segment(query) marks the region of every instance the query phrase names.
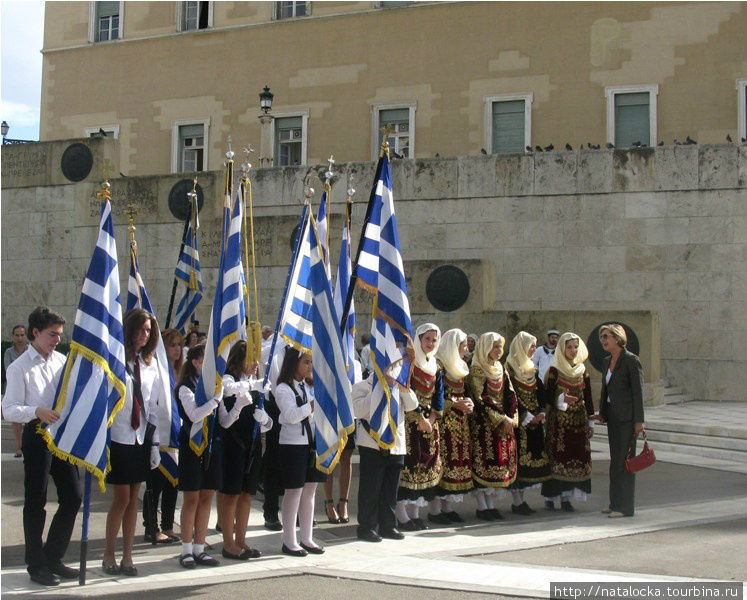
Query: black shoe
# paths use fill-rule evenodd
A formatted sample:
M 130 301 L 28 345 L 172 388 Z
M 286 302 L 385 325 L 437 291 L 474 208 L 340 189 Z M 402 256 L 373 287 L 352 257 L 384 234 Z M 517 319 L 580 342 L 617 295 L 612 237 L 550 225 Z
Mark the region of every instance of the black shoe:
M 302 548 L 298 550 L 292 550 L 288 548 L 285 544 L 283 544 L 281 550 L 282 553 L 290 556 L 299 557 L 304 557 L 308 555 L 308 552 Z
M 264 525 L 265 529 L 266 529 L 270 531 L 282 531 L 282 525 L 280 521 L 278 520 L 271 521 L 269 520 L 265 520 Z
M 512 503 L 511 509 L 512 513 L 528 516 L 534 512 L 530 509 L 526 503 L 523 503 L 519 505 L 513 505 Z
M 124 564 L 120 564 L 120 573 L 126 576 L 130 577 L 134 577 L 138 575 L 138 571 L 134 565 L 125 566 Z
M 248 559 L 253 559 L 260 558 L 262 555 L 261 551 L 255 548 L 247 546 L 243 546 L 244 550 L 241 554 L 247 554 Z
M 36 583 L 46 586 L 56 586 L 60 584 L 60 579 L 55 575 L 46 567 L 42 567 L 33 573 L 30 574 L 30 579 Z
M 492 515 L 488 509 L 482 510 L 477 509 L 479 510 L 476 510 L 476 518 L 480 520 L 487 521 L 493 521 L 494 519 Z
M 409 520 L 405 522 L 398 522 L 398 527 L 400 530 L 413 532 L 419 530 L 417 526 L 413 520 Z
M 526 512 L 527 510 L 527 514 L 533 514 L 537 512 L 534 510 L 524 501 L 521 506 L 523 507 Z
M 378 535 L 375 531 L 369 529 L 357 531 L 357 539 L 364 541 L 375 543 L 382 541 L 382 537 Z
M 231 560 L 240 561 L 244 561 L 250 559 L 249 551 L 244 550 L 238 554 L 233 554 L 229 552 L 224 548 L 222 551 L 222 556 L 227 559 Z
M 67 566 L 62 563 L 63 562 L 58 562 L 56 566 L 50 567 L 50 571 L 62 579 L 74 580 L 79 578 L 79 569 L 75 569 Z
M 545 502 L 545 510 L 550 511 L 555 511 L 556 509 L 553 501 L 548 500 L 546 501 Z
M 194 560 L 198 565 L 207 566 L 219 566 L 220 562 L 216 559 L 205 552 L 203 552 L 198 555 L 193 554 Z
M 380 539 L 383 538 L 395 540 L 404 540 L 405 536 L 400 530 L 396 528 L 392 528 L 391 530 L 385 530 L 380 533 Z
M 451 525 L 451 520 L 444 514 L 440 513 L 436 515 L 433 515 L 429 513 L 427 518 L 430 522 L 442 525 Z
M 463 518 L 455 511 L 451 511 L 446 513 L 441 513 L 443 514 L 453 523 L 463 523 L 465 522 Z
M 494 509 L 488 509 L 489 514 L 490 513 L 494 520 L 503 520 L 504 518 L 502 514 L 500 513 L 498 509 L 492 508 Z
M 413 521 L 417 527 L 418 529 L 416 530 L 429 530 L 430 528 L 431 527 L 420 518 L 415 518 L 417 519 L 413 519 Z
M 574 508 L 569 501 L 562 501 L 561 504 L 561 509 L 566 512 L 575 512 Z
M 325 550 L 323 547 L 315 546 L 308 546 L 300 542 L 300 546 L 308 553 L 317 555 L 324 554 Z

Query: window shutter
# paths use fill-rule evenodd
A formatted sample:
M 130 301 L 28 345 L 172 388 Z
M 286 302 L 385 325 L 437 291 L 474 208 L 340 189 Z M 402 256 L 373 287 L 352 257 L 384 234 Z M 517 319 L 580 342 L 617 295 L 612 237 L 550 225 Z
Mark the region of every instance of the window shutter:
M 621 93 L 615 94 L 615 146 L 620 147 L 629 147 L 637 141 L 651 146 L 650 133 L 650 113 L 649 109 L 650 97 L 649 92 L 639 93 Z
M 101 1 L 96 3 L 97 14 L 98 18 L 113 16 L 119 15 L 119 1 Z
M 525 130 L 525 100 L 520 100 L 494 102 L 492 108 L 492 152 L 497 154 L 521 152 L 524 150 Z
M 388 123 L 395 124 L 404 123 L 408 123 L 409 119 L 409 108 L 402 108 L 400 109 L 385 109 L 380 111 L 380 118 L 379 122 L 381 127 L 385 126 Z

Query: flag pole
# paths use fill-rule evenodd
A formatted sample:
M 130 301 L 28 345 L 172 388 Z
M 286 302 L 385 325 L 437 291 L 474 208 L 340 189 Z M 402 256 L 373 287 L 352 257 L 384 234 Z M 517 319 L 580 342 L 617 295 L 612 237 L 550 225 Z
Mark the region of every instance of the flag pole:
M 185 220 L 183 232 L 181 239 L 182 240 L 177 258 L 177 265 L 185 245 L 184 241 L 188 230 L 188 228 L 193 216 L 193 210 L 196 210 L 196 204 L 193 209 L 192 194 L 196 194 L 197 178 L 194 178 L 192 192 L 187 194 L 188 200 L 190 205 L 189 207 L 188 218 Z M 175 276 L 173 284 L 168 308 L 165 328 L 168 329 L 170 324 L 178 281 Z
M 340 328 L 341 332 L 344 332 L 353 297 L 354 292 L 358 279 L 358 263 L 363 246 L 365 230 L 370 219 L 376 193 L 376 183 L 379 179 L 383 163 L 384 156 L 389 157 L 389 153 L 388 134 L 393 131 L 393 126 L 387 123 L 386 127 L 381 129 L 384 137 L 381 146 L 380 154 L 368 203 L 365 216 L 363 221 L 361 233 L 352 270 L 348 292 L 341 317 Z
M 91 482 L 91 473 L 86 469 L 85 474 L 84 485 L 82 530 L 80 552 L 79 579 L 79 586 L 84 586 L 86 582 L 87 549 L 89 530 L 90 504 Z

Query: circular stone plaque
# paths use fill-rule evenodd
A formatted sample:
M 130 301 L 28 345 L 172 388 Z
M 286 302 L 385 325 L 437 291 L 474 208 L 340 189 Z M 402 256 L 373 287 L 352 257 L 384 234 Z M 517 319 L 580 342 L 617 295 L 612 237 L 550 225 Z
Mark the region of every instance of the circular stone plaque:
M 91 170 L 93 165 L 93 156 L 90 149 L 84 143 L 74 143 L 67 147 L 64 152 L 61 159 L 61 169 L 63 174 L 69 181 L 76 182 L 82 181 L 87 177 Z
M 596 326 L 589 336 L 586 342 L 589 353 L 589 360 L 594 368 L 601 373 L 604 368 L 604 361 L 609 355 L 602 347 L 599 338 L 599 329 L 604 325 L 614 323 L 621 325 L 625 330 L 627 337 L 627 349 L 634 354 L 638 355 L 640 351 L 639 339 L 633 329 L 628 325 L 624 323 L 613 321 L 606 321 Z
M 169 208 L 173 216 L 181 221 L 185 221 L 189 216 L 189 204 L 187 195 L 192 189 L 193 181 L 189 179 L 182 179 L 172 186 L 170 191 L 168 200 Z M 203 206 L 204 198 L 201 186 L 198 183 L 196 187 L 198 214 Z
M 456 266 L 450 265 L 445 265 L 435 269 L 428 278 L 426 285 L 426 294 L 429 301 L 436 309 L 446 312 L 457 310 L 468 300 L 470 289 L 469 280 L 466 274 Z

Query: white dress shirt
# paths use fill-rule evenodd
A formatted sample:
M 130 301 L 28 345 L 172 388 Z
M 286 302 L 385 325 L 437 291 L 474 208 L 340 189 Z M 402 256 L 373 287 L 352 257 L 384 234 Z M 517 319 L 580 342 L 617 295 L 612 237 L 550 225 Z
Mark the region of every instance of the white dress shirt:
M 6 392 L 2 402 L 2 411 L 5 419 L 12 422 L 27 423 L 36 418 L 35 411 L 37 407 L 52 409 L 54 401 L 55 392 L 65 364 L 66 358 L 63 354 L 53 351 L 46 359 L 39 354 L 32 344 L 27 350 L 8 366 L 6 375 L 7 381 Z
M 553 360 L 555 349 L 549 349 L 543 345 L 536 349 L 535 353 L 532 357 L 532 361 L 537 369 L 537 376 L 544 384 L 545 380 L 545 376 Z
M 410 390 L 404 391 L 395 386 L 392 397 L 399 399 L 399 406 L 395 444 L 390 450 L 391 455 L 406 455 L 405 422 L 405 413 L 418 407 L 418 399 Z M 374 407 L 371 401 L 372 384 L 375 374 L 371 374 L 367 379 L 357 383 L 352 387 L 351 402 L 355 418 L 369 421 Z M 379 450 L 380 446 L 368 433 L 360 422 L 357 424 L 356 445 Z
M 131 445 L 144 443 L 146 427 L 148 422 L 152 423 L 156 428 L 151 444 L 158 446 L 160 442 L 158 427 L 159 415 L 158 405 L 160 400 L 160 378 L 156 358 L 152 359 L 149 366 L 138 355 L 135 359 L 139 361 L 140 371 L 140 384 L 145 413 L 140 413 L 140 424 L 137 430 L 132 429 L 131 419 L 134 397 L 133 377 L 127 372 L 126 392 L 124 405 L 115 416 L 111 429 L 111 440 L 121 444 Z M 129 371 L 133 372 L 134 362 L 128 362 Z
M 306 431 L 302 423 L 305 418 L 312 417 L 313 412 L 311 402 L 311 397 L 307 388 L 306 398 L 310 401 L 299 407 L 296 402 L 294 390 L 287 384 L 281 383 L 276 387 L 275 398 L 280 413 L 278 422 L 282 425 L 279 436 L 279 444 L 298 445 L 304 445 L 309 443 Z M 296 393 L 303 398 L 304 394 L 301 387 L 301 382 L 294 381 L 293 385 Z
M 219 404 L 219 399 L 222 398 L 222 388 L 218 397 L 209 400 L 199 408 L 196 404 L 194 392 L 185 385 L 182 385 L 179 389 L 178 399 L 180 402 L 184 411 L 189 419 L 193 424 L 197 423 L 201 423 L 203 419 L 211 414 Z

